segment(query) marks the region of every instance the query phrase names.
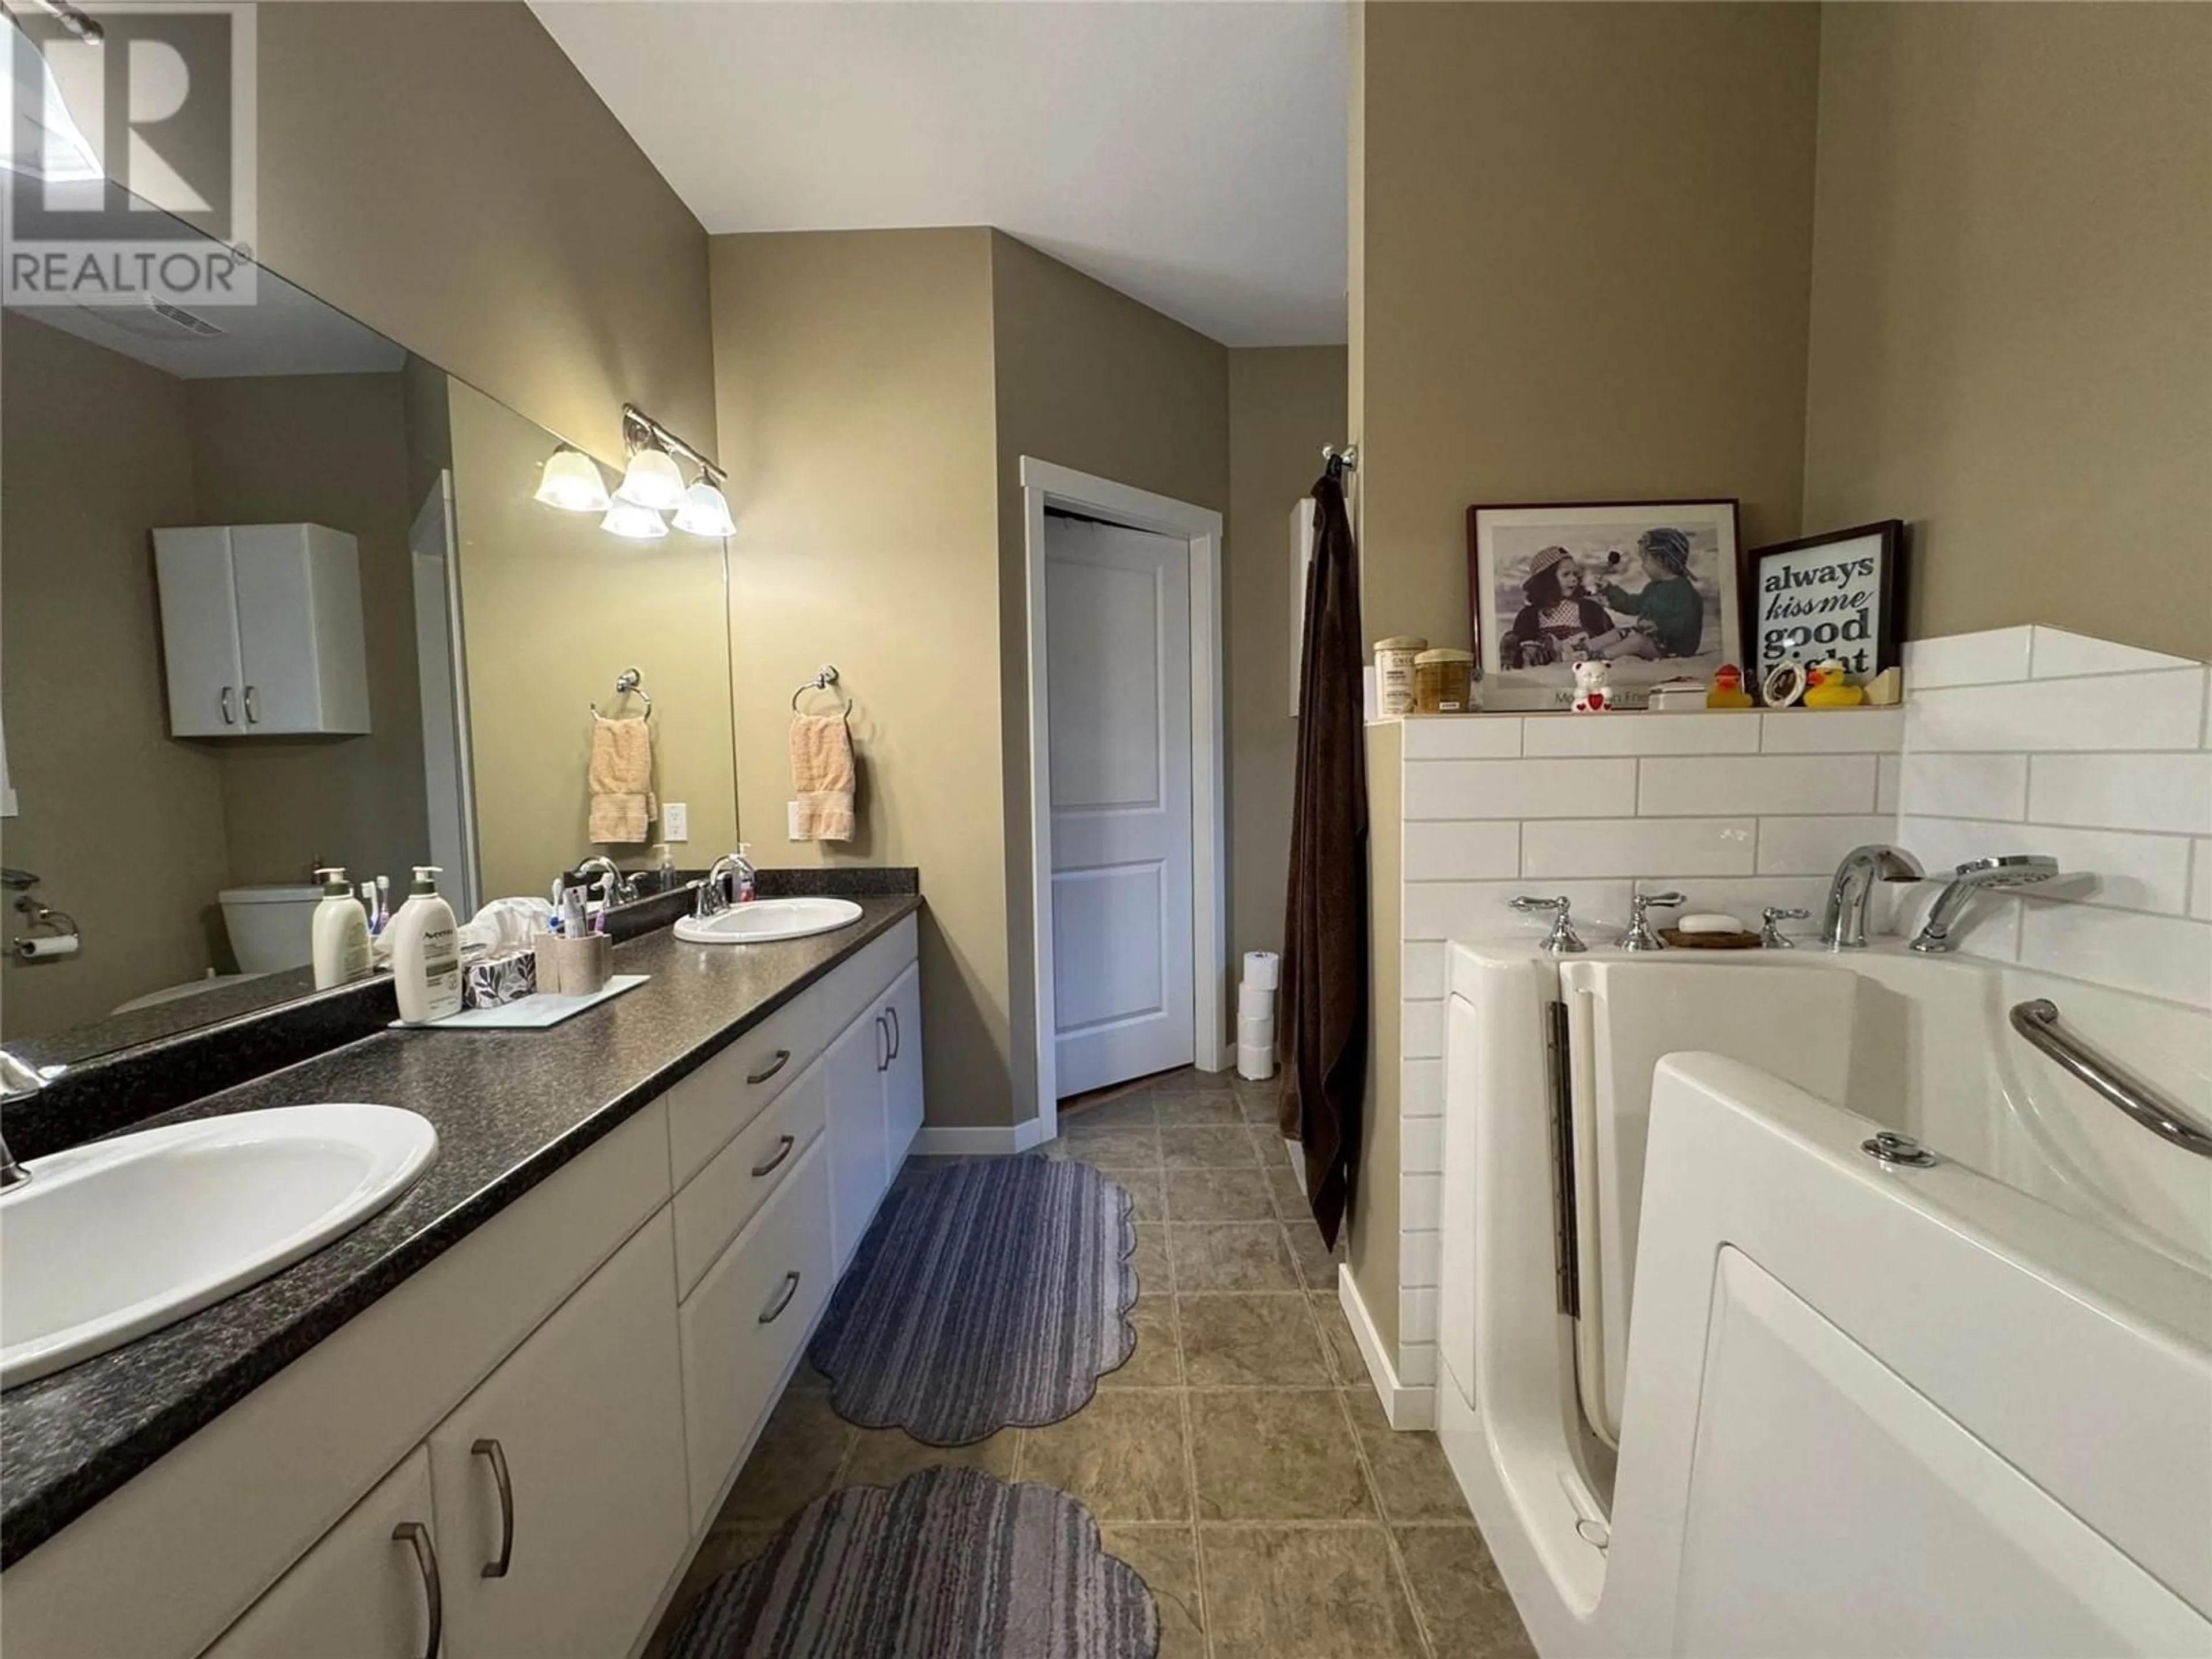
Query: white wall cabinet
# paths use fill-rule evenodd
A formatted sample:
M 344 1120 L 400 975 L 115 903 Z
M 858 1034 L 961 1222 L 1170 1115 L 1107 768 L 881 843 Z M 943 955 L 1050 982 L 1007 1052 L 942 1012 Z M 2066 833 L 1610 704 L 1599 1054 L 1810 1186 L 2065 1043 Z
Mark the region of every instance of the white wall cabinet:
M 159 528 L 154 532 L 172 731 L 180 736 L 362 734 L 371 730 L 357 547 L 353 536 L 316 524 Z
M 866 946 L 488 1223 L 6 1572 L 7 1649 L 59 1659 L 408 1659 L 432 1652 L 429 1583 L 441 1590 L 440 1659 L 615 1659 L 636 1650 L 680 1580 L 827 1307 L 836 1277 L 908 1148 L 921 1109 L 915 923 L 907 920 Z
M 626 1652 L 654 1606 L 668 1567 L 690 1538 L 677 1326 L 672 1220 L 664 1208 L 431 1433 L 428 1446 L 446 1573 L 447 1645 L 452 1659 L 538 1659 L 556 1654 L 611 1655 Z
M 441 1558 L 434 1533 L 429 1457 L 418 1447 L 351 1510 L 209 1650 L 205 1659 L 416 1659 L 433 1652 L 432 1608 L 452 1568 Z

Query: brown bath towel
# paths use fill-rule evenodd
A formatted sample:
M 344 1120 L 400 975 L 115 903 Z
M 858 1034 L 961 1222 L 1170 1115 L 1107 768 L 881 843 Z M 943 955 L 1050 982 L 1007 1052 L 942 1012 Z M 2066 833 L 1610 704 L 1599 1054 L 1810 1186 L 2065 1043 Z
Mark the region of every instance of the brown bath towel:
M 635 717 L 611 719 L 594 715 L 587 779 L 590 799 L 587 838 L 595 844 L 644 843 L 648 838 L 649 825 L 659 811 L 652 790 L 652 737 L 647 719 Z
M 1309 571 L 1278 1044 L 1284 1069 L 1279 1127 L 1303 1146 L 1309 1203 L 1325 1238 L 1334 1247 L 1347 1204 L 1358 1144 L 1367 1035 L 1368 823 L 1361 663 L 1362 644 L 1357 554 L 1340 481 L 1327 475 L 1312 489 L 1319 508 L 1314 556 Z
M 849 729 L 843 715 L 800 715 L 794 717 L 790 730 L 790 750 L 796 809 L 790 833 L 793 840 L 849 841 L 854 838 L 855 772 Z

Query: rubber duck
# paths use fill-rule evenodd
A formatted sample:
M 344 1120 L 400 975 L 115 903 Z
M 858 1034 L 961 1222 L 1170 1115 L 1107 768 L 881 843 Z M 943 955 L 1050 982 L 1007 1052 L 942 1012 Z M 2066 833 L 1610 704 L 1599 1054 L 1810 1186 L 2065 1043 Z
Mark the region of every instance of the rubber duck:
M 1744 688 L 1741 669 L 1733 664 L 1723 664 L 1715 672 L 1712 685 L 1706 696 L 1706 707 L 1710 709 L 1748 709 L 1753 707 L 1753 699 Z
M 1844 665 L 1838 659 L 1828 659 L 1814 665 L 1807 671 L 1807 688 L 1803 699 L 1804 706 L 1814 708 L 1836 708 L 1856 707 L 1866 700 L 1863 689 L 1850 683 Z

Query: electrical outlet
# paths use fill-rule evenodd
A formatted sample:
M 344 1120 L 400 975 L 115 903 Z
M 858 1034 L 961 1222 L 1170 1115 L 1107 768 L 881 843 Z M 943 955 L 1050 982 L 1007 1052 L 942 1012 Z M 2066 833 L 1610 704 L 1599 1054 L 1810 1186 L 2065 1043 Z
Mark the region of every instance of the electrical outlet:
M 793 842 L 801 842 L 807 838 L 804 832 L 802 807 L 799 802 L 793 800 L 787 802 L 787 838 Z
M 661 811 L 662 840 L 672 844 L 688 842 L 688 807 L 686 803 L 663 802 Z

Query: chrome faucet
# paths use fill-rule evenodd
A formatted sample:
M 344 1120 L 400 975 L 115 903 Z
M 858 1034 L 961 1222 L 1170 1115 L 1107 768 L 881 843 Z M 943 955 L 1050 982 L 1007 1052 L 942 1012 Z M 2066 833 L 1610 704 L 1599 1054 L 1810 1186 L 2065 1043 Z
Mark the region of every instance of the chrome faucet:
M 1971 901 L 1979 891 L 2040 884 L 2060 873 L 2056 860 L 2045 855 L 2014 854 L 1976 859 L 1956 866 L 1951 880 L 1936 901 L 1910 948 L 1922 953 L 1947 953 L 1957 948 L 1949 933 Z
M 726 878 L 734 873 L 748 883 L 757 878 L 757 868 L 751 861 L 741 854 L 733 852 L 719 856 L 709 868 L 697 891 L 694 915 L 702 918 L 713 915 L 730 908 L 732 897 L 722 886 Z
M 37 1096 L 61 1067 L 38 1068 L 0 1048 L 0 1106 Z M 8 1149 L 3 1135 L 0 1135 L 0 1191 L 30 1179 L 29 1172 L 22 1168 Z
M 1616 946 L 1622 951 L 1634 952 L 1659 951 L 1667 947 L 1651 927 L 1647 915 L 1649 908 L 1679 908 L 1687 902 L 1686 895 L 1678 891 L 1670 890 L 1656 894 L 1633 893 L 1631 901 L 1632 921 Z
M 1865 844 L 1851 849 L 1837 866 L 1827 896 L 1822 923 L 1822 942 L 1829 950 L 1861 949 L 1867 945 L 1867 922 L 1874 881 L 1878 879 L 1890 883 L 1920 879 L 1923 872 L 1917 860 L 1902 848 L 1880 844 Z
M 1508 901 L 1511 908 L 1524 915 L 1552 910 L 1557 913 L 1551 930 L 1541 948 L 1550 954 L 1581 953 L 1587 948 L 1571 924 L 1570 900 L 1565 896 L 1552 898 L 1522 896 Z
M 605 855 L 593 855 L 579 862 L 570 873 L 580 876 L 598 875 L 602 877 L 605 902 L 609 905 L 625 904 L 634 902 L 639 896 L 635 882 Z M 564 875 L 553 884 L 552 897 L 556 906 L 559 905 L 568 878 Z

